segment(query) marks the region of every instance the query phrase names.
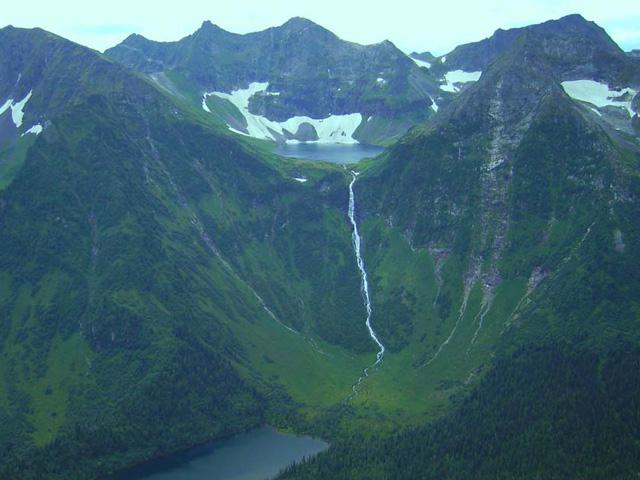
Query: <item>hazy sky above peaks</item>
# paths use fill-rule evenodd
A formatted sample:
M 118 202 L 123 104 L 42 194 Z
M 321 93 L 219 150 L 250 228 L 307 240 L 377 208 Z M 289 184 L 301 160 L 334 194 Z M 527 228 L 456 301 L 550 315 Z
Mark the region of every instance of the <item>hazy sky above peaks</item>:
M 31 0 L 27 2 L 6 2 L 0 9 L 0 27 L 10 24 L 19 27 L 40 27 L 101 51 L 120 42 L 131 33 L 139 33 L 150 39 L 164 41 L 177 40 L 195 31 L 204 20 L 209 20 L 228 31 L 246 33 L 278 25 L 295 16 L 305 17 L 327 28 L 346 40 L 367 44 L 389 39 L 405 52 L 430 50 L 437 55 L 446 53 L 459 44 L 476 41 L 491 35 L 498 28 L 512 28 L 557 18 L 572 13 L 578 13 L 602 26 L 624 50 L 640 49 L 640 5 L 638 0 L 595 1 L 583 0 L 486 0 L 482 1 L 466 0 L 432 2 L 428 0 L 396 0 L 389 2 L 350 0 L 245 0 L 241 1 L 199 0 L 182 0 L 175 2 L 139 0 L 82 1 L 72 0 Z

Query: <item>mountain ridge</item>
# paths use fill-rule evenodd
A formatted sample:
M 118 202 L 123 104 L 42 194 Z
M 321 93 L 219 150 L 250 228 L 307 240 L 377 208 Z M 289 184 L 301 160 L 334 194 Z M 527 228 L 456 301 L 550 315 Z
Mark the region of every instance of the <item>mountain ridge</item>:
M 306 19 L 294 18 L 277 27 L 242 35 L 230 33 L 206 23 L 195 33 L 176 42 L 158 43 L 138 37 L 131 37 L 105 53 L 113 59 L 144 73 L 162 72 L 182 77 L 201 95 L 214 91 L 224 93 L 246 88 L 253 82 L 267 82 L 273 95 L 260 97 L 260 102 L 250 102 L 250 111 L 276 121 L 283 121 L 296 116 L 307 116 L 315 119 L 359 113 L 364 118 L 354 138 L 367 143 L 384 143 L 396 138 L 417 122 L 427 119 L 432 111 L 430 107 L 439 93 L 436 81 L 389 41 L 364 46 L 342 40 L 324 28 Z
M 637 340 L 640 231 L 634 219 L 640 215 L 640 150 L 637 142 L 604 126 L 590 110 L 567 94 L 554 72 L 554 53 L 544 49 L 544 35 L 529 31 L 487 67 L 479 81 L 464 90 L 425 126 L 415 128 L 379 158 L 368 163 L 359 180 L 364 238 L 370 240 L 363 252 L 379 307 L 382 292 L 395 291 L 405 308 L 403 324 L 396 305 L 392 315 L 373 317 L 383 342 L 389 342 L 389 334 L 405 335 L 403 349 L 409 352 L 415 381 L 434 382 L 439 392 L 463 392 L 448 415 L 377 442 L 357 435 L 313 459 L 290 468 L 284 479 L 355 478 L 455 478 L 468 479 L 570 477 L 604 479 L 633 477 L 638 471 L 638 447 L 633 438 L 639 426 L 632 394 L 640 385 L 637 375 L 625 367 L 638 361 Z M 420 251 L 432 258 L 434 277 L 430 295 L 413 283 L 410 264 L 418 261 Z M 412 259 L 402 265 L 411 272 L 400 276 L 388 263 L 400 261 L 392 254 L 394 238 L 402 238 Z M 428 393 L 421 402 L 433 405 Z M 426 306 L 415 298 L 427 297 Z M 393 368 L 391 354 L 386 368 Z
M 469 71 L 485 69 L 489 63 L 508 50 L 524 32 L 537 32 L 549 39 L 553 38 L 552 42 L 565 42 L 564 45 L 555 45 L 559 52 L 564 52 L 564 58 L 557 60 L 556 74 L 564 80 L 584 77 L 595 73 L 603 76 L 595 80 L 604 80 L 617 86 L 621 82 L 630 82 L 636 86 L 640 80 L 640 75 L 637 71 L 629 78 L 624 78 L 625 74 L 624 70 L 629 65 L 625 54 L 600 26 L 578 14 L 574 14 L 534 25 L 506 30 L 498 29 L 492 36 L 480 41 L 459 46 L 447 54 L 445 66 L 448 70 L 460 69 Z M 567 38 L 573 42 L 573 51 L 568 48 Z M 614 71 L 607 72 L 605 65 L 614 66 Z M 545 47 L 550 51 L 555 46 L 551 43 Z M 591 62 L 596 62 L 594 70 Z
M 33 98 L 49 97 L 51 110 L 38 110 L 49 122 L 26 151 L 22 165 L 0 193 L 0 235 L 4 247 L 0 257 L 0 321 L 3 327 L 0 339 L 0 415 L 3 425 L 0 437 L 0 476 L 25 478 L 101 476 L 128 465 L 218 437 L 233 434 L 265 422 L 273 399 L 273 419 L 294 405 L 290 392 L 301 402 L 340 401 L 373 348 L 359 319 L 363 314 L 355 262 L 351 262 L 348 224 L 339 220 L 347 188 L 339 169 L 277 159 L 258 146 L 236 140 L 202 111 L 183 105 L 142 77 L 88 49 L 36 33 L 28 63 L 20 64 L 33 82 Z M 296 389 L 299 369 L 289 367 L 296 362 L 305 366 L 304 376 L 318 385 L 313 391 Z M 1 48 L 15 52 L 11 42 L 22 43 L 35 32 L 22 30 L 10 42 L 4 37 Z M 81 63 L 86 66 L 82 83 L 74 76 Z M 301 185 L 292 178 L 303 173 L 309 184 Z M 322 348 L 332 349 L 329 362 Z M 73 87 L 59 80 L 74 79 Z
M 634 472 L 637 374 L 640 273 L 640 151 L 638 135 L 629 132 L 631 95 L 601 105 L 575 95 L 562 75 L 576 67 L 576 39 L 533 29 L 523 33 L 472 82 L 436 73 L 443 65 L 419 66 L 402 54 L 400 66 L 411 64 L 406 82 L 428 80 L 447 99 L 380 156 L 357 164 L 358 183 L 345 167 L 276 157 L 265 143 L 229 132 L 224 122 L 205 109 L 223 97 L 207 96 L 185 75 L 163 70 L 155 77 L 40 31 L 0 32 L 0 94 L 20 100 L 29 89 L 22 126 L 10 128 L 11 138 L 27 139 L 21 162 L 0 189 L 0 426 L 0 476 L 11 478 L 96 478 L 126 466 L 269 422 L 278 427 L 323 436 L 334 445 L 330 451 L 287 472 L 288 478 L 401 478 L 407 476 L 482 478 L 551 476 L 577 462 L 584 478 Z M 384 361 L 352 392 L 352 385 L 374 360 L 376 349 L 368 334 L 352 228 L 356 223 L 370 289 L 371 323 L 385 348 Z M 274 80 L 247 101 L 257 113 L 276 107 L 261 103 L 281 90 Z M 585 86 L 609 64 L 587 61 Z M 170 54 L 199 60 L 193 44 Z M 44 123 L 40 133 L 21 136 L 35 120 Z M 593 423 L 564 422 L 585 414 Z M 307 27 L 298 19 L 290 26 L 295 33 Z M 464 446 L 475 445 L 484 453 L 478 457 Z M 13 121 L 7 109 L 0 122 Z M 17 78 L 26 83 L 13 93 Z M 358 207 L 349 215 L 350 197 Z M 566 49 L 567 64 L 557 63 Z

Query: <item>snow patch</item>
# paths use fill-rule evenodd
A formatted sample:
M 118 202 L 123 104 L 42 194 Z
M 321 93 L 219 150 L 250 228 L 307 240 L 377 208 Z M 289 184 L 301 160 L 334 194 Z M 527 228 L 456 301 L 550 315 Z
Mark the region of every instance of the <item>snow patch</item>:
M 293 179 L 294 180 L 301 183 L 304 183 L 308 181 L 308 179 L 304 177 L 292 177 Z
M 376 83 L 382 86 L 383 85 L 384 85 L 388 82 L 384 79 L 385 78 L 379 77 L 376 79 Z
M 441 59 L 441 63 L 444 64 L 446 62 L 447 58 L 447 56 L 443 56 Z
M 41 124 L 36 124 L 23 133 L 22 132 L 22 136 L 25 136 L 27 134 L 32 134 L 39 135 L 43 130 L 43 128 Z
M 433 98 L 434 97 L 428 97 L 430 98 L 432 103 L 430 107 L 431 107 L 434 112 L 437 112 L 439 108 L 439 107 Z
M 8 110 L 11 105 L 12 105 L 13 99 L 9 99 L 1 106 L 0 107 L 0 115 L 1 115 L 7 110 Z
M 263 116 L 254 114 L 249 111 L 249 100 L 255 94 L 265 92 L 268 87 L 268 83 L 252 82 L 247 89 L 234 90 L 230 93 L 218 92 L 205 93 L 203 99 L 203 108 L 208 111 L 205 107 L 207 96 L 213 95 L 228 100 L 241 112 L 247 123 L 247 132 L 241 132 L 229 126 L 227 127 L 234 132 L 253 137 L 270 140 L 277 140 L 277 136 L 285 136 L 285 132 L 294 135 L 302 124 L 307 123 L 314 127 L 319 139 L 308 143 L 332 143 L 355 144 L 359 142 L 352 137 L 355 131 L 362 122 L 362 117 L 360 113 L 356 113 L 341 115 L 333 115 L 320 119 L 316 119 L 305 116 L 295 116 L 283 122 L 272 121 Z M 298 143 L 294 140 L 288 140 L 287 143 Z
M 478 81 L 482 73 L 481 71 L 469 72 L 461 70 L 455 70 L 446 73 L 444 78 L 446 83 L 442 85 L 440 85 L 440 89 L 444 91 L 455 93 L 459 91 L 459 88 L 455 84 L 463 83 L 474 82 Z
M 6 100 L 4 104 L 0 108 L 0 115 L 2 114 L 10 108 L 11 108 L 12 120 L 15 126 L 19 128 L 22 124 L 24 115 L 24 108 L 26 104 L 31 97 L 33 91 L 30 91 L 23 99 L 16 103 L 15 104 L 13 98 Z
M 20 127 L 22 125 L 24 114 L 24 108 L 26 104 L 32 95 L 32 89 L 22 100 L 16 103 L 12 103 L 11 107 L 12 111 L 12 119 L 16 127 Z
M 624 88 L 619 91 L 611 90 L 607 84 L 601 83 L 591 80 L 585 80 L 564 81 L 561 84 L 566 93 L 572 98 L 576 100 L 589 103 L 599 108 L 610 106 L 621 107 L 627 110 L 631 117 L 634 115 L 631 105 L 631 101 L 637 92 L 630 88 Z M 627 94 L 628 101 L 621 99 Z
M 206 103 L 207 94 L 205 93 L 202 100 L 202 107 L 207 113 L 211 113 L 210 109 L 209 108 Z
M 431 63 L 426 61 L 421 60 L 410 56 L 409 58 L 414 61 L 414 62 L 417 66 L 422 67 L 429 69 L 432 67 Z

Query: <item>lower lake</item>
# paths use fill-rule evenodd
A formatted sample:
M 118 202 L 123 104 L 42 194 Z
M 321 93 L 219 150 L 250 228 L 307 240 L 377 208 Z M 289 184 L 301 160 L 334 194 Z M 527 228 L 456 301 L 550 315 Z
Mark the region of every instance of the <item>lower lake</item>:
M 384 149 L 380 147 L 376 146 L 361 144 L 329 144 L 307 143 L 301 143 L 297 144 L 286 144 L 280 145 L 274 149 L 273 153 L 283 156 L 311 160 L 319 160 L 342 164 L 351 164 L 356 163 L 364 158 L 374 157 L 380 154 Z
M 227 439 L 213 442 L 175 455 L 146 463 L 111 477 L 111 480 L 264 480 L 273 478 L 282 470 L 294 463 L 314 455 L 329 447 L 326 442 L 310 437 L 281 433 L 270 427 L 262 427 Z

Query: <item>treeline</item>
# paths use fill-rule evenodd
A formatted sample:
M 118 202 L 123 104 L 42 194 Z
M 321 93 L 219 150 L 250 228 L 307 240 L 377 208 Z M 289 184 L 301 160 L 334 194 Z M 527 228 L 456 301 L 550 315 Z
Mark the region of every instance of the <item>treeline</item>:
M 172 355 L 157 359 L 158 366 L 139 383 L 129 385 L 129 391 L 120 398 L 100 398 L 92 391 L 95 402 L 91 407 L 90 399 L 85 398 L 77 405 L 80 409 L 56 437 L 53 441 L 42 447 L 36 446 L 27 439 L 9 436 L 21 432 L 18 427 L 3 433 L 4 427 L 0 427 L 0 479 L 36 480 L 45 478 L 77 480 L 101 477 L 124 467 L 147 459 L 164 455 L 217 438 L 228 436 L 251 428 L 264 422 L 265 403 L 259 394 L 245 383 L 221 356 L 212 352 L 193 338 L 184 338 L 184 342 Z
M 351 438 L 343 444 L 336 444 L 325 453 L 287 470 L 281 479 L 307 480 L 312 479 L 474 479 L 625 479 L 640 476 L 640 348 L 622 342 L 601 354 L 567 343 L 523 348 L 497 361 L 495 367 L 452 414 L 432 424 L 408 431 L 386 439 L 369 439 Z

